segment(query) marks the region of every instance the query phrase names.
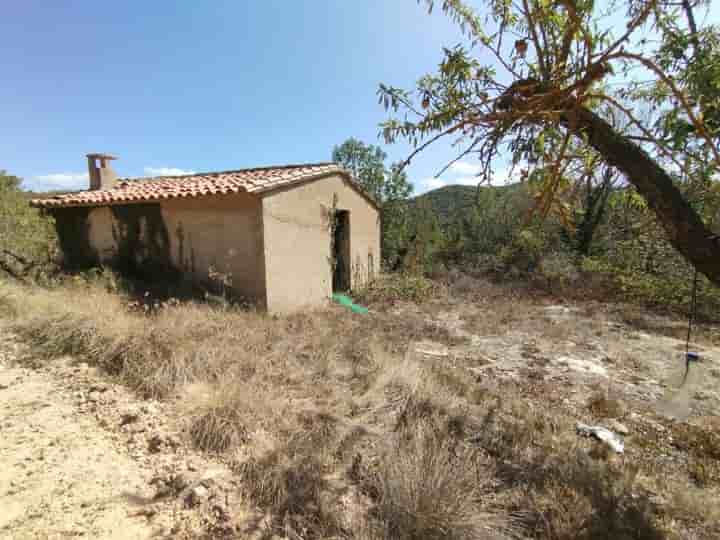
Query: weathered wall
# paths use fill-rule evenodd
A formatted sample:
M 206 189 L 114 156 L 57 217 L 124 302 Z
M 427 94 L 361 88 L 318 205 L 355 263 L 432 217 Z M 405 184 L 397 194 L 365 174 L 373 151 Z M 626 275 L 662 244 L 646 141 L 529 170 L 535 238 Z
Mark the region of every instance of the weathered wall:
M 265 305 L 265 276 L 263 260 L 262 215 L 261 200 L 245 193 L 221 196 L 192 199 L 176 199 L 163 202 L 162 207 L 163 215 L 170 234 L 170 252 L 173 263 L 197 282 L 208 283 L 210 268 L 229 276 L 234 293 L 252 302 Z
M 267 308 L 273 312 L 285 312 L 304 307 L 322 305 L 332 293 L 331 249 L 329 211 L 333 206 L 333 195 L 337 196 L 335 208 L 349 211 L 350 231 L 351 277 L 353 289 L 360 286 L 380 271 L 380 225 L 378 212 L 373 205 L 352 188 L 339 176 L 332 176 L 280 191 L 270 193 L 263 198 L 263 209 L 265 268 L 265 276 L 267 287 Z
M 59 232 L 64 229 L 67 241 L 61 243 L 68 267 L 77 268 L 91 266 L 99 262 L 110 265 L 127 274 L 146 279 L 168 281 L 183 276 L 191 281 L 209 286 L 219 293 L 218 282 L 210 279 L 211 268 L 227 277 L 233 294 L 262 305 L 265 301 L 265 275 L 263 261 L 262 221 L 261 200 L 245 193 L 224 196 L 168 200 L 158 204 L 140 204 L 91 208 L 75 208 L 56 211 Z

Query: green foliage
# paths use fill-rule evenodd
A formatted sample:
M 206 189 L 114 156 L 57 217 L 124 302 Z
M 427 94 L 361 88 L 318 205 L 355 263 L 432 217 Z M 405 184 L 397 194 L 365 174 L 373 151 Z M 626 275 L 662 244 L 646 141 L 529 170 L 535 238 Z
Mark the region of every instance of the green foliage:
M 332 155 L 332 160 L 343 165 L 352 174 L 355 179 L 359 180 L 363 188 L 378 201 L 382 201 L 384 184 L 386 179 L 386 171 L 384 162 L 387 157 L 386 153 L 379 147 L 372 145 L 368 145 L 354 138 L 350 138 L 340 145 L 333 148 Z
M 656 306 L 668 307 L 685 312 L 689 309 L 694 269 L 669 243 L 662 229 L 642 198 L 632 189 L 625 188 L 614 192 L 609 198 L 606 218 L 599 228 L 596 246 L 591 257 L 582 260 L 582 271 L 609 277 L 626 298 Z M 716 183 L 701 191 L 701 198 L 697 199 L 697 191 L 692 184 L 686 184 L 681 187 L 708 224 L 717 222 L 720 209 L 720 191 Z M 709 282 L 704 276 L 699 276 L 698 309 L 702 316 L 715 319 L 720 311 L 720 289 Z
M 408 209 L 406 202 L 413 189 L 401 167 L 397 165 L 385 166 L 387 156 L 383 150 L 376 146 L 366 144 L 351 137 L 341 145 L 334 148 L 332 154 L 333 161 L 338 162 L 351 172 L 365 190 L 381 205 L 382 251 L 384 267 L 398 267 L 409 234 Z
M 502 260 L 506 265 L 513 266 L 520 269 L 530 271 L 534 270 L 538 265 L 545 250 L 547 245 L 547 241 L 543 229 L 524 229 L 520 230 L 511 243 L 501 249 L 500 256 Z
M 455 22 L 470 43 L 445 49 L 438 69 L 420 77 L 411 91 L 381 83 L 377 95 L 390 116 L 379 126 L 387 143 L 403 140 L 415 148 L 408 160 L 440 139 L 449 138 L 461 158 L 478 158 L 482 172 L 477 181 L 489 180 L 499 161 L 528 164 L 527 178 L 537 183 L 535 207 L 542 218 L 555 214 L 568 231 L 569 239 L 581 256 L 592 252 L 592 244 L 609 196 L 609 188 L 593 185 L 584 190 L 584 204 L 577 206 L 577 188 L 603 163 L 620 168 L 659 218 L 674 246 L 718 284 L 720 277 L 713 262 L 717 247 L 711 240 L 713 221 L 700 221 L 696 208 L 689 207 L 672 182 L 674 176 L 683 183 L 704 183 L 699 192 L 713 184 L 720 168 L 720 28 L 708 24 L 700 11 L 710 3 L 688 2 L 637 2 L 630 0 L 611 2 L 552 2 L 541 0 L 514 2 L 480 1 L 477 11 L 462 0 L 425 1 L 430 11 L 436 4 Z M 457 225 L 450 238 L 454 250 L 467 248 Z M 648 39 L 642 35 L 643 28 L 653 28 L 658 38 Z M 610 22 L 609 12 L 625 19 Z M 597 164 L 588 161 L 596 152 Z M 600 127 L 605 136 L 598 140 Z
M 610 168 L 605 168 L 598 183 L 594 183 L 592 173 L 588 175 L 585 185 L 581 186 L 582 192 L 579 204 L 574 213 L 574 246 L 580 256 L 587 256 L 590 252 L 595 234 L 602 221 L 608 206 L 608 201 L 612 192 L 616 173 Z
M 56 255 L 56 239 L 52 219 L 43 215 L 37 210 L 29 206 L 27 197 L 20 187 L 21 179 L 15 176 L 9 175 L 4 170 L 0 170 L 0 264 L 0 268 L 14 273 L 23 274 L 54 259 Z
M 559 252 L 555 252 L 546 255 L 541 258 L 539 271 L 549 292 L 560 291 L 577 282 L 579 274 L 574 257 L 567 253 Z
M 474 208 L 477 198 L 478 188 L 474 186 L 462 185 L 450 185 L 432 190 L 417 196 L 410 200 L 410 207 L 418 206 L 422 202 L 426 201 L 437 217 L 441 226 L 445 227 L 454 222 L 458 214 L 464 214 L 470 211 Z
M 426 274 L 432 269 L 436 254 L 442 246 L 444 238 L 438 219 L 427 201 L 421 201 L 414 209 L 410 217 L 408 241 L 402 261 L 402 266 L 406 271 L 416 275 Z

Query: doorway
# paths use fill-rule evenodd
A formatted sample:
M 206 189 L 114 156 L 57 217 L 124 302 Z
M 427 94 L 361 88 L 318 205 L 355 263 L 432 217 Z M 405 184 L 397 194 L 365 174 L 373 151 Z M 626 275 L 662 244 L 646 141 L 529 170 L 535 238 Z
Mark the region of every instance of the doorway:
M 350 230 L 349 211 L 345 210 L 336 210 L 334 214 L 335 222 L 333 232 L 333 251 L 332 255 L 333 265 L 332 287 L 334 292 L 344 292 L 349 290 L 351 286 L 350 273 Z

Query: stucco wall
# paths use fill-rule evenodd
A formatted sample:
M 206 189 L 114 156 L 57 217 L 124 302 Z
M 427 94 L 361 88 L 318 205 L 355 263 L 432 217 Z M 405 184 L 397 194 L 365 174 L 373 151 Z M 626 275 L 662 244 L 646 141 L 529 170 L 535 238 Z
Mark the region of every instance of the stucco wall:
M 163 202 L 162 209 L 171 236 L 171 257 L 175 264 L 199 282 L 207 282 L 210 267 L 224 274 L 230 274 L 233 290 L 246 299 L 264 305 L 265 299 L 265 274 L 263 261 L 262 214 L 262 204 L 258 198 L 244 194 L 230 195 L 192 199 L 179 199 Z
M 88 242 L 102 263 L 126 265 L 126 261 L 117 261 L 123 250 L 122 232 L 130 228 L 140 239 L 140 243 L 132 246 L 132 256 L 138 259 L 139 265 L 150 259 L 165 259 L 166 264 L 197 283 L 209 284 L 210 267 L 229 276 L 233 292 L 250 301 L 265 305 L 265 276 L 263 260 L 262 217 L 262 202 L 257 198 L 243 193 L 224 196 L 168 200 L 158 204 L 92 208 L 88 215 Z M 163 279 L 170 276 L 162 275 L 155 278 Z
M 332 292 L 331 250 L 329 212 L 333 205 L 333 195 L 337 194 L 336 209 L 349 211 L 351 274 L 352 287 L 356 288 L 378 273 L 380 268 L 380 225 L 378 212 L 373 205 L 352 188 L 339 176 L 332 176 L 266 195 L 262 200 L 263 210 L 265 273 L 267 292 L 267 308 L 273 312 L 288 312 L 303 307 L 317 306 L 325 303 Z

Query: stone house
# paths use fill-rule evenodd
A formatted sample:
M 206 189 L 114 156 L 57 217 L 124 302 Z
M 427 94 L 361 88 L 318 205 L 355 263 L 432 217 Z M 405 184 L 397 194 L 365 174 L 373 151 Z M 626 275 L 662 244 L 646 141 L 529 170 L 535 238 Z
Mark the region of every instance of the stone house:
M 324 304 L 332 292 L 356 288 L 368 282 L 380 269 L 380 214 L 378 205 L 343 168 L 334 163 L 290 165 L 157 178 L 119 179 L 108 163 L 115 157 L 105 154 L 88 154 L 90 185 L 88 190 L 32 200 L 32 205 L 43 209 L 54 217 L 65 265 L 76 270 L 104 264 L 145 279 L 164 281 L 178 279 L 211 288 L 221 279 L 233 294 L 272 312 L 285 312 Z

